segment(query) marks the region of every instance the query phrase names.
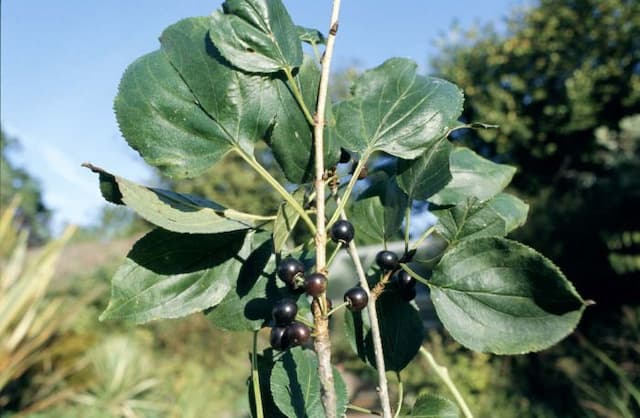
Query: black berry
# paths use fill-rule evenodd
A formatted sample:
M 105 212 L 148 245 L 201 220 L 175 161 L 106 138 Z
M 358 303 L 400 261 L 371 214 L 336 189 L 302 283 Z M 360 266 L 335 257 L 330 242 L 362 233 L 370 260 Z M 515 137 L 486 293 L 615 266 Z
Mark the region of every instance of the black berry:
M 400 297 L 406 301 L 410 301 L 413 300 L 416 296 L 416 288 L 414 287 L 410 287 L 408 288 L 400 288 Z
M 285 350 L 289 347 L 282 344 L 284 343 L 283 338 L 287 327 L 281 326 L 272 327 L 270 335 L 270 344 L 274 349 L 281 350 Z
M 283 344 L 287 344 L 289 348 L 290 347 L 305 344 L 309 339 L 311 334 L 310 330 L 306 325 L 296 322 L 294 322 L 287 326 L 282 338 Z
M 274 304 L 272 311 L 272 315 L 273 319 L 277 325 L 286 325 L 291 323 L 295 318 L 297 314 L 298 310 L 296 303 L 290 299 L 281 299 Z
M 399 258 L 395 253 L 391 251 L 384 250 L 377 253 L 376 258 L 376 262 L 379 267 L 384 270 L 395 270 L 398 266 L 399 262 Z
M 334 242 L 339 242 L 347 244 L 354 238 L 354 233 L 355 233 L 353 225 L 349 221 L 345 220 L 339 220 L 333 224 L 330 230 L 330 236 Z
M 305 278 L 304 284 L 304 288 L 307 293 L 311 296 L 316 297 L 320 296 L 326 290 L 327 284 L 327 279 L 323 274 L 319 273 L 314 273 Z
M 357 312 L 362 310 L 367 305 L 368 301 L 368 296 L 366 292 L 363 288 L 359 287 L 355 287 L 348 290 L 344 295 L 344 301 L 348 303 L 347 308 L 352 311 Z
M 304 273 L 304 265 L 298 260 L 292 257 L 288 257 L 280 262 L 278 266 L 277 273 L 278 277 L 283 281 L 288 284 L 293 284 L 296 276 Z
M 416 279 L 409 275 L 406 271 L 402 270 L 397 273 L 396 277 L 398 288 L 403 289 L 408 289 L 415 288 L 416 284 Z

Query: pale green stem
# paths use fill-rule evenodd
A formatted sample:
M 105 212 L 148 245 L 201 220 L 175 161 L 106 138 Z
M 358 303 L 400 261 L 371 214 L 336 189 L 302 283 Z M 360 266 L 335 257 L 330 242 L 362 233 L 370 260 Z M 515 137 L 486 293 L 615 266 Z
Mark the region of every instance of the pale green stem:
M 337 311 L 345 307 L 350 303 L 347 302 L 343 302 L 331 310 L 327 313 L 327 316 L 330 316 Z
M 406 215 L 405 234 L 404 240 L 405 246 L 405 254 L 407 254 L 409 250 L 409 235 L 411 216 L 411 200 L 409 200 L 406 211 Z
M 339 218 L 345 207 L 347 202 L 349 199 L 356 182 L 361 171 L 365 165 L 369 157 L 369 154 L 364 154 L 358 163 L 351 178 L 348 183 L 346 188 L 338 203 L 336 210 L 327 224 L 327 228 L 330 228 Z
M 407 264 L 403 263 L 400 264 L 401 269 L 405 270 L 411 276 L 422 283 L 430 287 L 431 287 L 431 285 L 428 280 L 424 278 L 411 269 Z
M 261 394 L 260 386 L 258 369 L 257 364 L 257 342 L 258 332 L 254 330 L 253 340 L 252 363 L 252 378 L 256 415 L 257 418 L 264 418 Z
M 413 250 L 417 249 L 422 242 L 432 234 L 435 230 L 435 226 L 432 226 L 425 231 L 411 246 L 411 250 Z
M 316 234 L 316 228 L 314 223 L 304 209 L 282 185 L 253 157 L 247 154 L 243 151 L 239 149 L 235 149 L 237 153 L 273 187 L 275 191 L 281 195 L 301 217 L 308 226 L 312 234 Z
M 326 269 L 330 269 L 329 268 L 335 258 L 342 247 L 342 244 L 338 244 L 333 251 L 328 260 L 326 263 Z
M 296 99 L 308 123 L 312 126 L 314 125 L 314 120 L 305 102 L 301 91 L 292 73 L 291 68 L 287 67 L 283 69 L 286 76 L 294 96 Z
M 351 404 L 347 404 L 347 409 L 367 414 L 378 416 L 382 416 L 381 412 L 371 410 L 361 407 Z
M 263 221 L 272 221 L 276 219 L 276 215 L 264 215 L 266 216 L 260 215 L 252 214 L 234 210 L 235 209 L 226 209 L 221 211 L 222 215 L 231 219 L 236 220 L 240 220 Z
M 321 63 L 321 55 L 318 48 L 316 43 L 312 43 L 311 45 L 316 59 L 319 64 Z
M 465 418 L 473 418 L 472 414 L 461 394 L 451 379 L 448 372 L 447 368 L 438 364 L 437 363 L 431 353 L 423 347 L 421 347 L 420 352 L 426 359 L 435 372 L 442 380 L 453 395 Z
M 398 381 L 398 401 L 396 410 L 394 416 L 394 418 L 398 418 L 402 409 L 404 392 L 403 384 L 400 373 L 398 371 L 396 374 Z

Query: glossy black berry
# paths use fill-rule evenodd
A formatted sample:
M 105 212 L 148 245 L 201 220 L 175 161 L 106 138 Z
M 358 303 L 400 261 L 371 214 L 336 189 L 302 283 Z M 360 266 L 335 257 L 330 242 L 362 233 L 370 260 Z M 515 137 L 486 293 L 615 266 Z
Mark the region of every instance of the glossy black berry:
M 278 277 L 284 282 L 288 284 L 292 284 L 296 276 L 304 273 L 304 265 L 298 260 L 292 257 L 288 257 L 280 262 L 278 266 L 277 273 Z
M 284 298 L 278 301 L 274 305 L 272 311 L 272 315 L 273 319 L 277 325 L 286 325 L 291 323 L 295 318 L 297 314 L 298 310 L 296 303 L 293 300 Z
M 414 287 L 410 287 L 408 288 L 400 288 L 399 291 L 401 298 L 405 300 L 405 301 L 409 301 L 413 300 L 416 296 L 416 288 Z
M 330 234 L 331 238 L 334 242 L 349 243 L 354 237 L 354 233 L 355 233 L 353 225 L 349 221 L 345 220 L 339 220 L 333 224 L 330 230 Z
M 396 274 L 396 279 L 398 287 L 398 288 L 403 289 L 408 289 L 415 288 L 416 284 L 416 279 L 409 275 L 406 271 L 402 270 Z
M 384 250 L 377 253 L 376 258 L 376 262 L 379 267 L 384 270 L 394 270 L 398 267 L 399 263 L 399 258 L 395 253 L 391 251 Z
M 343 148 L 341 148 L 341 153 L 339 161 L 341 164 L 347 163 L 351 160 L 351 156 L 349 152 Z
M 288 345 L 288 347 L 291 347 L 304 344 L 309 340 L 311 334 L 310 330 L 306 325 L 296 322 L 294 322 L 287 326 L 282 339 L 283 345 Z
M 320 273 L 314 273 L 305 278 L 304 284 L 304 288 L 307 294 L 314 297 L 318 297 L 325 292 L 327 285 L 327 281 L 326 276 Z
M 276 326 L 272 327 L 270 335 L 270 344 L 272 348 L 279 350 L 285 350 L 289 347 L 283 345 L 287 341 L 283 341 L 285 332 L 287 327 L 281 326 Z
M 352 311 L 357 312 L 362 310 L 367 305 L 368 301 L 368 296 L 366 292 L 363 288 L 359 287 L 354 287 L 346 291 L 344 295 L 344 301 L 348 303 L 347 308 Z

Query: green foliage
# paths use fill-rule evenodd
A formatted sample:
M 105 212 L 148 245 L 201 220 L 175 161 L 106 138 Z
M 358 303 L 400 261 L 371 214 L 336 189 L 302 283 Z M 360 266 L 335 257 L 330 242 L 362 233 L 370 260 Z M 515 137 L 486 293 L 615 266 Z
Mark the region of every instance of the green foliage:
M 317 373 L 318 363 L 316 356 L 310 351 L 297 348 L 286 352 L 280 360 L 276 362 L 271 372 L 270 385 L 274 402 L 287 417 L 296 417 L 300 418 L 322 416 L 324 412 L 320 399 L 321 387 L 319 378 Z M 337 405 L 337 414 L 341 416 L 345 412 L 348 399 L 346 387 L 338 371 L 334 369 L 333 372 L 338 400 Z
M 470 131 L 459 135 L 460 140 L 481 149 L 486 157 L 515 164 L 520 169 L 512 185 L 531 202 L 530 223 L 515 236 L 542 251 L 559 264 L 584 295 L 608 306 L 636 302 L 637 284 L 637 248 L 629 245 L 622 253 L 607 248 L 607 237 L 615 238 L 640 229 L 635 208 L 640 205 L 637 121 L 640 110 L 640 46 L 637 35 L 640 31 L 640 5 L 637 1 L 619 0 L 555 1 L 543 0 L 535 7 L 512 15 L 509 19 L 506 34 L 499 34 L 487 28 L 466 32 L 462 42 L 444 45 L 442 54 L 432 62 L 437 73 L 461 86 L 466 93 L 465 122 L 480 119 L 501 126 L 495 130 Z M 608 283 L 605 289 L 600 285 L 604 281 Z
M 395 57 L 356 78 L 351 95 L 335 105 L 329 103 L 322 118 L 313 114 L 322 97 L 319 63 L 302 54 L 302 41 L 311 42 L 316 51 L 321 39 L 317 33 L 295 26 L 280 0 L 229 0 L 212 16 L 185 19 L 167 28 L 160 38 L 161 48 L 135 61 L 124 73 L 114 108 L 127 142 L 163 174 L 176 179 L 197 177 L 232 155 L 255 172 L 284 200 L 266 216 L 226 208 L 215 202 L 167 190 L 143 187 L 90 165 L 86 166 L 99 174 L 103 196 L 110 202 L 127 205 L 156 227 L 137 242 L 113 277 L 110 303 L 100 318 L 139 323 L 205 311 L 211 323 L 228 330 L 256 332 L 271 324 L 273 348 L 291 348 L 290 323 L 280 329 L 269 319 L 274 304 L 287 295 L 301 304 L 296 321 L 309 322 L 308 302 L 312 305 L 316 352 L 296 347 L 276 356 L 271 349 L 258 356 L 256 339 L 253 346 L 250 393 L 254 415 L 321 416 L 335 390 L 338 415 L 344 413 L 348 399 L 341 375 L 334 369 L 335 388 L 330 388 L 328 310 L 324 292 L 312 292 L 295 278 L 285 287 L 275 279 L 276 262 L 292 254 L 306 264 L 304 271 L 332 275 L 324 260 L 326 232 L 338 218 L 351 217 L 357 238 L 350 248 L 363 242 L 380 245 L 404 236 L 403 269 L 430 287 L 435 310 L 452 336 L 471 349 L 503 354 L 525 353 L 549 347 L 574 329 L 586 305 L 556 266 L 532 249 L 502 237 L 525 221 L 528 205 L 503 191 L 514 175 L 515 167 L 492 162 L 466 148 L 450 146 L 447 136 L 461 127 L 462 91 L 449 81 L 418 75 L 416 62 Z M 415 297 L 387 272 L 371 267 L 369 278 L 372 289 L 367 313 L 347 315 L 347 333 L 358 356 L 373 366 L 395 371 L 403 371 L 423 345 L 424 331 L 417 305 L 406 300 Z M 412 244 L 402 226 L 410 224 L 411 205 L 428 200 L 440 206 L 438 230 L 449 242 L 429 281 L 419 276 L 407 264 L 433 228 Z M 448 401 L 424 396 L 414 407 L 415 416 L 453 414 Z M 351 200 L 353 190 L 369 159 L 384 157 L 390 164 L 370 177 L 369 185 Z M 341 187 L 338 166 L 341 148 L 360 159 L 345 188 Z M 468 409 L 455 390 L 463 414 Z M 328 191 L 333 202 L 318 200 Z M 326 213 L 327 223 L 312 218 Z M 297 296 L 305 287 L 309 298 Z M 281 172 L 269 160 L 272 156 Z
M 457 245 L 445 254 L 434 270 L 430 284 L 432 301 L 444 325 L 456 340 L 471 349 L 499 354 L 519 354 L 546 348 L 563 338 L 575 328 L 585 305 L 581 298 L 555 265 L 535 251 L 519 243 L 499 238 L 476 238 Z
M 456 405 L 452 402 L 444 398 L 430 394 L 426 394 L 418 397 L 411 411 L 410 417 L 423 418 L 459 418 L 459 411 Z
M 43 200 L 41 187 L 37 179 L 23 169 L 15 165 L 11 160 L 10 155 L 13 150 L 19 149 L 19 141 L 8 136 L 2 128 L 0 128 L 0 206 L 6 208 L 15 196 L 20 195 L 20 207 L 16 214 L 21 226 L 30 231 L 29 238 L 31 244 L 42 244 L 49 236 L 48 224 L 51 213 L 44 203 Z

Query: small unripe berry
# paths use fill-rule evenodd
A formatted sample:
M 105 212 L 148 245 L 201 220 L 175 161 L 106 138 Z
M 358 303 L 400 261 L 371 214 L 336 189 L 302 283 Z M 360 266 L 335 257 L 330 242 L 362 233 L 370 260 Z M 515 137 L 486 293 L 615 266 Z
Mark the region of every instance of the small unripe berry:
M 330 230 L 330 234 L 331 238 L 334 242 L 348 244 L 354 237 L 355 232 L 353 225 L 349 221 L 345 220 L 339 220 L 333 224 Z
M 298 260 L 292 257 L 288 257 L 280 262 L 278 266 L 277 273 L 278 277 L 284 282 L 288 284 L 292 284 L 298 274 L 304 274 L 304 265 Z
M 274 322 L 278 325 L 286 325 L 291 323 L 295 318 L 297 314 L 298 310 L 296 303 L 293 300 L 285 298 L 278 301 L 274 304 L 272 311 L 272 315 Z
M 395 253 L 391 251 L 384 250 L 377 253 L 376 258 L 376 262 L 379 267 L 384 270 L 394 270 L 399 266 L 399 261 L 398 257 Z
M 311 332 L 309 328 L 305 325 L 297 322 L 294 322 L 287 326 L 282 339 L 284 344 L 285 343 L 290 347 L 305 344 L 309 340 Z
M 319 273 L 314 273 L 305 278 L 304 285 L 305 290 L 310 296 L 317 297 L 324 293 L 326 289 L 327 285 L 327 279 L 323 274 Z
M 368 301 L 368 296 L 366 292 L 363 288 L 359 287 L 353 287 L 345 292 L 344 297 L 344 301 L 348 303 L 347 307 L 350 311 L 357 312 L 362 310 L 367 305 Z

